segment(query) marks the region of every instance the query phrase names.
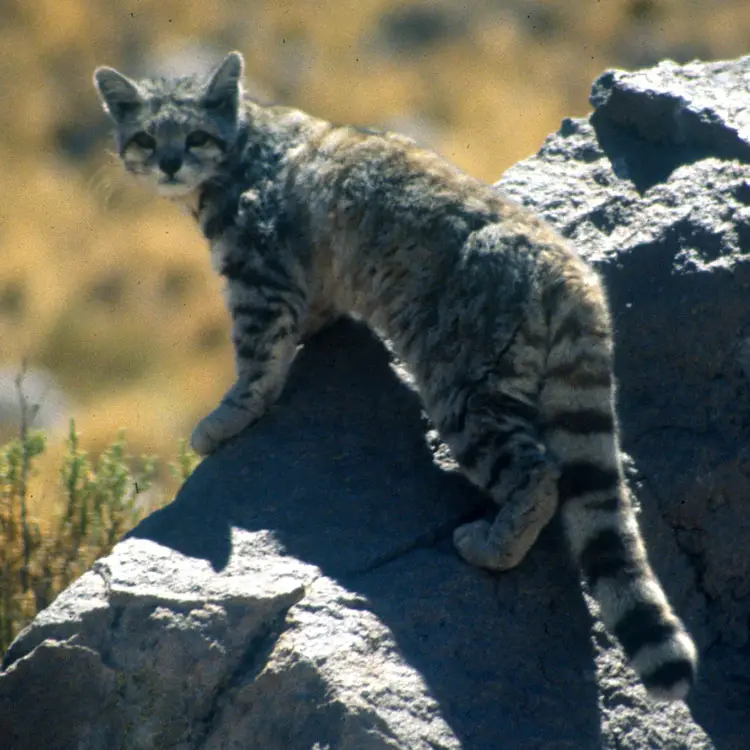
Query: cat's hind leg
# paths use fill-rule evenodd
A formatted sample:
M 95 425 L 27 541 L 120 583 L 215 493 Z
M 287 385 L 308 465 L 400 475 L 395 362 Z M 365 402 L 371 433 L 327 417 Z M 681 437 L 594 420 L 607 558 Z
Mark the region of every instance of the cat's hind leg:
M 499 507 L 494 523 L 481 520 L 461 526 L 454 532 L 454 543 L 461 556 L 471 564 L 490 569 L 506 570 L 519 564 L 555 513 L 557 506 L 557 484 L 560 473 L 556 459 L 550 453 L 540 435 L 538 401 L 544 364 L 544 350 L 539 341 L 539 321 L 527 320 L 517 332 L 512 343 L 498 360 L 467 373 L 461 368 L 443 373 L 444 382 L 431 392 L 448 396 L 432 400 L 429 411 L 463 472 L 471 482 L 490 496 Z
M 505 391 L 473 401 L 483 403 L 477 414 L 467 414 L 461 448 L 454 453 L 465 475 L 475 484 L 488 493 L 499 507 L 495 520 L 491 523 L 481 520 L 461 526 L 454 531 L 454 543 L 461 556 L 471 564 L 494 570 L 507 570 L 519 564 L 553 516 L 557 507 L 557 483 L 560 470 L 535 432 L 536 406 L 521 394 Z

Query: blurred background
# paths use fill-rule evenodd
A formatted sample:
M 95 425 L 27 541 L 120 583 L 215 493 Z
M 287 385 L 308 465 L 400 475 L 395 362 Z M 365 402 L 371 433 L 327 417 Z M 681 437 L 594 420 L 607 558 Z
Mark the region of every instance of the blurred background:
M 474 175 L 492 182 L 510 165 L 536 151 L 564 117 L 586 115 L 591 81 L 606 68 L 638 68 L 668 58 L 680 61 L 729 58 L 750 52 L 750 4 L 745 0 L 487 0 L 400 2 L 385 0 L 0 0 L 0 428 L 13 434 L 13 378 L 25 359 L 34 374 L 27 386 L 42 403 L 41 422 L 61 437 L 73 415 L 89 449 L 111 443 L 119 428 L 126 428 L 130 450 L 174 457 L 178 437 L 188 435 L 195 421 L 213 407 L 232 381 L 233 369 L 227 318 L 205 244 L 189 216 L 129 185 L 111 154 L 110 132 L 91 83 L 92 70 L 99 64 L 113 65 L 129 75 L 183 73 L 213 65 L 231 48 L 245 53 L 249 90 L 262 100 L 294 105 L 333 120 L 399 130 L 432 147 Z

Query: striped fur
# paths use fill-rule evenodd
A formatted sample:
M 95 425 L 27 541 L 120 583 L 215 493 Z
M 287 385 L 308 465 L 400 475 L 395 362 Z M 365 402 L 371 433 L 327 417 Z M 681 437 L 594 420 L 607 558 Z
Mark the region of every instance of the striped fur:
M 297 347 L 303 337 L 343 313 L 361 319 L 389 341 L 413 373 L 428 412 L 468 478 L 491 496 L 500 508 L 493 524 L 479 521 L 457 528 L 453 539 L 460 554 L 470 563 L 499 571 L 519 564 L 559 507 L 573 556 L 600 606 L 605 627 L 618 638 L 631 663 L 653 697 L 668 700 L 684 698 L 696 674 L 697 652 L 650 568 L 624 483 L 614 405 L 611 326 L 600 279 L 548 226 L 496 192 L 403 137 L 335 126 L 295 110 L 261 106 L 241 95 L 242 57 L 232 52 L 209 79 L 131 81 L 110 68 L 98 68 L 94 78 L 106 109 L 116 122 L 118 146 L 125 168 L 165 197 L 187 201 L 211 245 L 214 267 L 225 277 L 238 377 L 220 405 L 197 426 L 191 439 L 196 450 L 208 454 L 260 417 L 279 394 Z

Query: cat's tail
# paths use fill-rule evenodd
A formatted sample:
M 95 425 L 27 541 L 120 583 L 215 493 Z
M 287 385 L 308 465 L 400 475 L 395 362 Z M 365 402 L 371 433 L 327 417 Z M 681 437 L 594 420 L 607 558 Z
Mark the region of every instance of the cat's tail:
M 678 700 L 684 698 L 694 681 L 698 662 L 696 647 L 669 602 L 649 564 L 624 480 L 615 412 L 612 367 L 612 337 L 607 307 L 599 278 L 582 264 L 557 286 L 549 310 L 549 345 L 545 381 L 540 397 L 540 413 L 546 444 L 560 462 L 559 501 L 562 520 L 572 553 L 600 609 L 600 617 L 608 631 L 619 640 L 631 664 L 652 697 L 659 700 Z

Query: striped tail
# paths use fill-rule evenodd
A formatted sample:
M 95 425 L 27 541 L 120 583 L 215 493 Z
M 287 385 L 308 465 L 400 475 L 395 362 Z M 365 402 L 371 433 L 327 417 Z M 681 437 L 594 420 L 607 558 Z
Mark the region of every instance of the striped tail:
M 550 318 L 550 342 L 544 387 L 540 395 L 540 409 L 546 444 L 560 461 L 559 502 L 563 525 L 573 556 L 600 607 L 600 616 L 607 630 L 618 639 L 630 663 L 653 698 L 664 701 L 684 699 L 696 677 L 697 649 L 669 602 L 649 564 L 623 476 L 614 403 L 614 386 L 612 374 L 612 337 L 606 304 L 599 279 L 587 268 L 566 281 L 567 293 L 558 296 Z

